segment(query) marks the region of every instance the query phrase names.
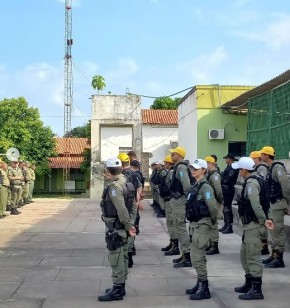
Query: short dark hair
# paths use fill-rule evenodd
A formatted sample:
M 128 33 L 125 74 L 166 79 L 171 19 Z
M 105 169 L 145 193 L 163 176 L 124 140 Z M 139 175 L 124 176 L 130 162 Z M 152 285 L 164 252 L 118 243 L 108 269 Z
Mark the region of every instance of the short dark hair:
M 106 168 L 110 174 L 114 175 L 118 175 L 122 173 L 122 168 L 120 167 L 108 167 Z
M 130 164 L 131 166 L 136 167 L 140 167 L 140 162 L 137 160 L 132 160 Z
M 133 156 L 136 157 L 137 156 L 135 152 L 134 151 L 130 151 L 126 154 L 129 156 Z
M 274 160 L 275 156 L 269 155 L 268 155 L 271 160 Z

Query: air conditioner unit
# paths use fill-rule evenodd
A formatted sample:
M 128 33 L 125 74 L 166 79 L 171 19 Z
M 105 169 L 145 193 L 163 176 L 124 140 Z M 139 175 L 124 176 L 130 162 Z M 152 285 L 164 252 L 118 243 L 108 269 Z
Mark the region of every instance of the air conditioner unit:
M 170 143 L 170 147 L 173 149 L 177 147 L 178 147 L 178 141 L 172 141 L 171 139 Z
M 224 129 L 209 129 L 208 134 L 208 138 L 212 140 L 215 139 L 224 139 Z

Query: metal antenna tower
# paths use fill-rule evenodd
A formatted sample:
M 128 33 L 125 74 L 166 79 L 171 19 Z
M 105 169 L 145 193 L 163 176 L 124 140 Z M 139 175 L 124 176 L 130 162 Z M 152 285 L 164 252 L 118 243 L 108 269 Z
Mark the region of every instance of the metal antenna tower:
M 72 63 L 72 56 L 71 51 L 73 42 L 72 35 L 72 0 L 65 0 L 65 54 L 64 61 L 65 59 L 64 68 L 64 127 L 65 147 L 64 151 L 65 163 L 63 176 L 64 178 L 64 190 L 67 191 L 66 182 L 70 177 L 70 153 L 71 151 L 70 146 L 70 142 L 69 133 L 71 130 L 71 113 L 73 102 L 73 86 Z

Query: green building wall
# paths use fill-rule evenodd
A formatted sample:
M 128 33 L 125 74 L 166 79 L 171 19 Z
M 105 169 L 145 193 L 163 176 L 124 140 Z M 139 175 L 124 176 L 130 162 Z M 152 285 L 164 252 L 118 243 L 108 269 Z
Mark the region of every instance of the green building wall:
M 224 114 L 221 109 L 198 109 L 197 138 L 197 153 L 199 158 L 203 158 L 208 155 L 215 154 L 218 158 L 218 165 L 224 168 L 225 166 L 225 161 L 221 158 L 228 153 L 228 146 L 229 142 L 247 142 L 247 116 L 243 115 L 228 114 Z M 220 129 L 224 127 L 224 139 L 220 140 L 212 140 L 208 138 L 208 129 Z

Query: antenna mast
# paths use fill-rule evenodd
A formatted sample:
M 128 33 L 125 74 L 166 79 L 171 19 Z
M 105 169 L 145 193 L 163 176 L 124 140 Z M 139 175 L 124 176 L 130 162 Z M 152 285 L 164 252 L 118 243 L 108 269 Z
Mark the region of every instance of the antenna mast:
M 72 35 L 72 0 L 65 0 L 65 54 L 64 61 L 65 59 L 64 68 L 64 130 L 65 144 L 64 155 L 65 159 L 64 174 L 64 187 L 65 191 L 67 190 L 66 181 L 68 181 L 70 177 L 70 144 L 69 133 L 71 130 L 71 113 L 73 102 L 73 89 L 72 60 L 72 56 L 71 51 L 73 42 Z

